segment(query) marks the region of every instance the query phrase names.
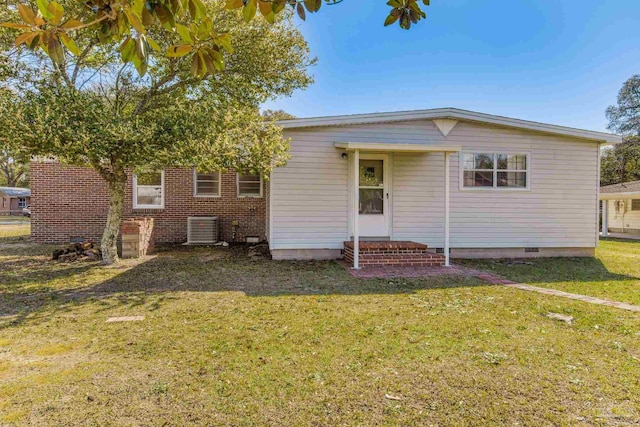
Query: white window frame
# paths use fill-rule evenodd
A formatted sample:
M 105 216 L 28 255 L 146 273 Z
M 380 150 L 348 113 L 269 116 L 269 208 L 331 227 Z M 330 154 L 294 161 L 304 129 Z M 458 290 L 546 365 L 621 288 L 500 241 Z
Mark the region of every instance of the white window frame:
M 22 198 L 18 198 L 18 207 L 19 209 L 23 209 L 27 207 L 27 202 L 26 198 L 20 197 Z
M 475 150 L 471 151 L 461 151 L 459 155 L 459 191 L 498 191 L 502 192 L 507 191 L 531 191 L 531 156 L 530 152 L 519 152 L 492 150 Z M 493 187 L 468 187 L 464 186 L 464 158 L 466 154 L 492 154 L 494 157 L 493 180 Z M 522 155 L 526 156 L 526 187 L 499 187 L 497 184 L 497 172 L 524 172 L 521 170 L 513 170 L 509 169 L 503 170 L 497 168 L 497 155 Z
M 193 197 L 198 198 L 221 198 L 221 193 L 222 173 L 219 171 L 214 171 L 218 173 L 218 195 L 208 194 L 198 194 L 198 187 L 197 183 L 198 181 L 197 177 L 199 173 L 195 167 L 193 170 Z
M 246 174 L 242 173 L 236 172 L 236 192 L 237 198 L 262 198 L 263 196 L 263 178 L 261 174 L 260 177 L 260 191 L 259 195 L 255 194 L 247 194 L 241 195 L 240 192 L 240 176 Z
M 636 202 L 640 203 L 640 199 L 631 199 L 631 203 L 630 210 L 633 211 L 640 211 L 640 208 L 634 208 L 634 201 L 638 201 Z
M 161 195 L 161 205 L 141 205 L 137 203 L 137 195 L 138 189 L 137 180 L 137 176 L 135 173 L 133 176 L 133 209 L 165 209 L 165 171 L 161 169 L 161 186 L 162 190 Z

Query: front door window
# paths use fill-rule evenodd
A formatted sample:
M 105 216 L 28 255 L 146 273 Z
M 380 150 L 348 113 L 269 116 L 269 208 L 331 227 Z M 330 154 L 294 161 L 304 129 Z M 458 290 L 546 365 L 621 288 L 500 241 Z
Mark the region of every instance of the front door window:
M 384 181 L 383 160 L 360 160 L 359 171 L 359 198 L 360 200 L 359 213 L 365 215 L 384 215 Z

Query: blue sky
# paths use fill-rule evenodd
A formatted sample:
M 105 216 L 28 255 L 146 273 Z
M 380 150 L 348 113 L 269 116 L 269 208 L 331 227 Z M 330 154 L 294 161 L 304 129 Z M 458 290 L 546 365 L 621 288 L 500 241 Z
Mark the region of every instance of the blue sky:
M 408 31 L 381 25 L 390 9 L 383 0 L 345 0 L 338 5 L 322 7 L 317 14 L 308 14 L 306 22 L 295 19 L 319 63 L 309 70 L 316 80 L 314 85 L 289 97 L 265 104 L 264 108 L 283 109 L 299 117 L 445 107 L 452 107 L 595 130 L 606 130 L 605 108 L 614 102 L 619 88 L 628 77 L 640 72 L 640 2 L 635 0 L 433 0 L 426 9 L 427 17 Z

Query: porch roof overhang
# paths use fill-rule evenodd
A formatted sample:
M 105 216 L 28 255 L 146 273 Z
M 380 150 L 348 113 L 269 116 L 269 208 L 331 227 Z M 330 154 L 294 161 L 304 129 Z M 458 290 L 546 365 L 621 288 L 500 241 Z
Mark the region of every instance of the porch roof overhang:
M 600 200 L 610 200 L 631 199 L 636 199 L 636 198 L 640 199 L 640 192 L 635 191 L 637 192 L 629 192 L 607 193 L 600 193 Z
M 380 152 L 461 152 L 461 146 L 451 145 L 407 144 L 381 143 L 365 142 L 337 142 L 333 145 L 337 148 L 349 151 L 358 150 Z

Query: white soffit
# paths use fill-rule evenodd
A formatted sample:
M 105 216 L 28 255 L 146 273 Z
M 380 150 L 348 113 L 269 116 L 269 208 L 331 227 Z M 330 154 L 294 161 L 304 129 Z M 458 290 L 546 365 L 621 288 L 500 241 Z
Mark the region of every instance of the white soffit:
M 446 137 L 456 125 L 458 122 L 457 120 L 447 119 L 434 119 L 433 122 L 434 124 L 438 129 L 444 137 Z

